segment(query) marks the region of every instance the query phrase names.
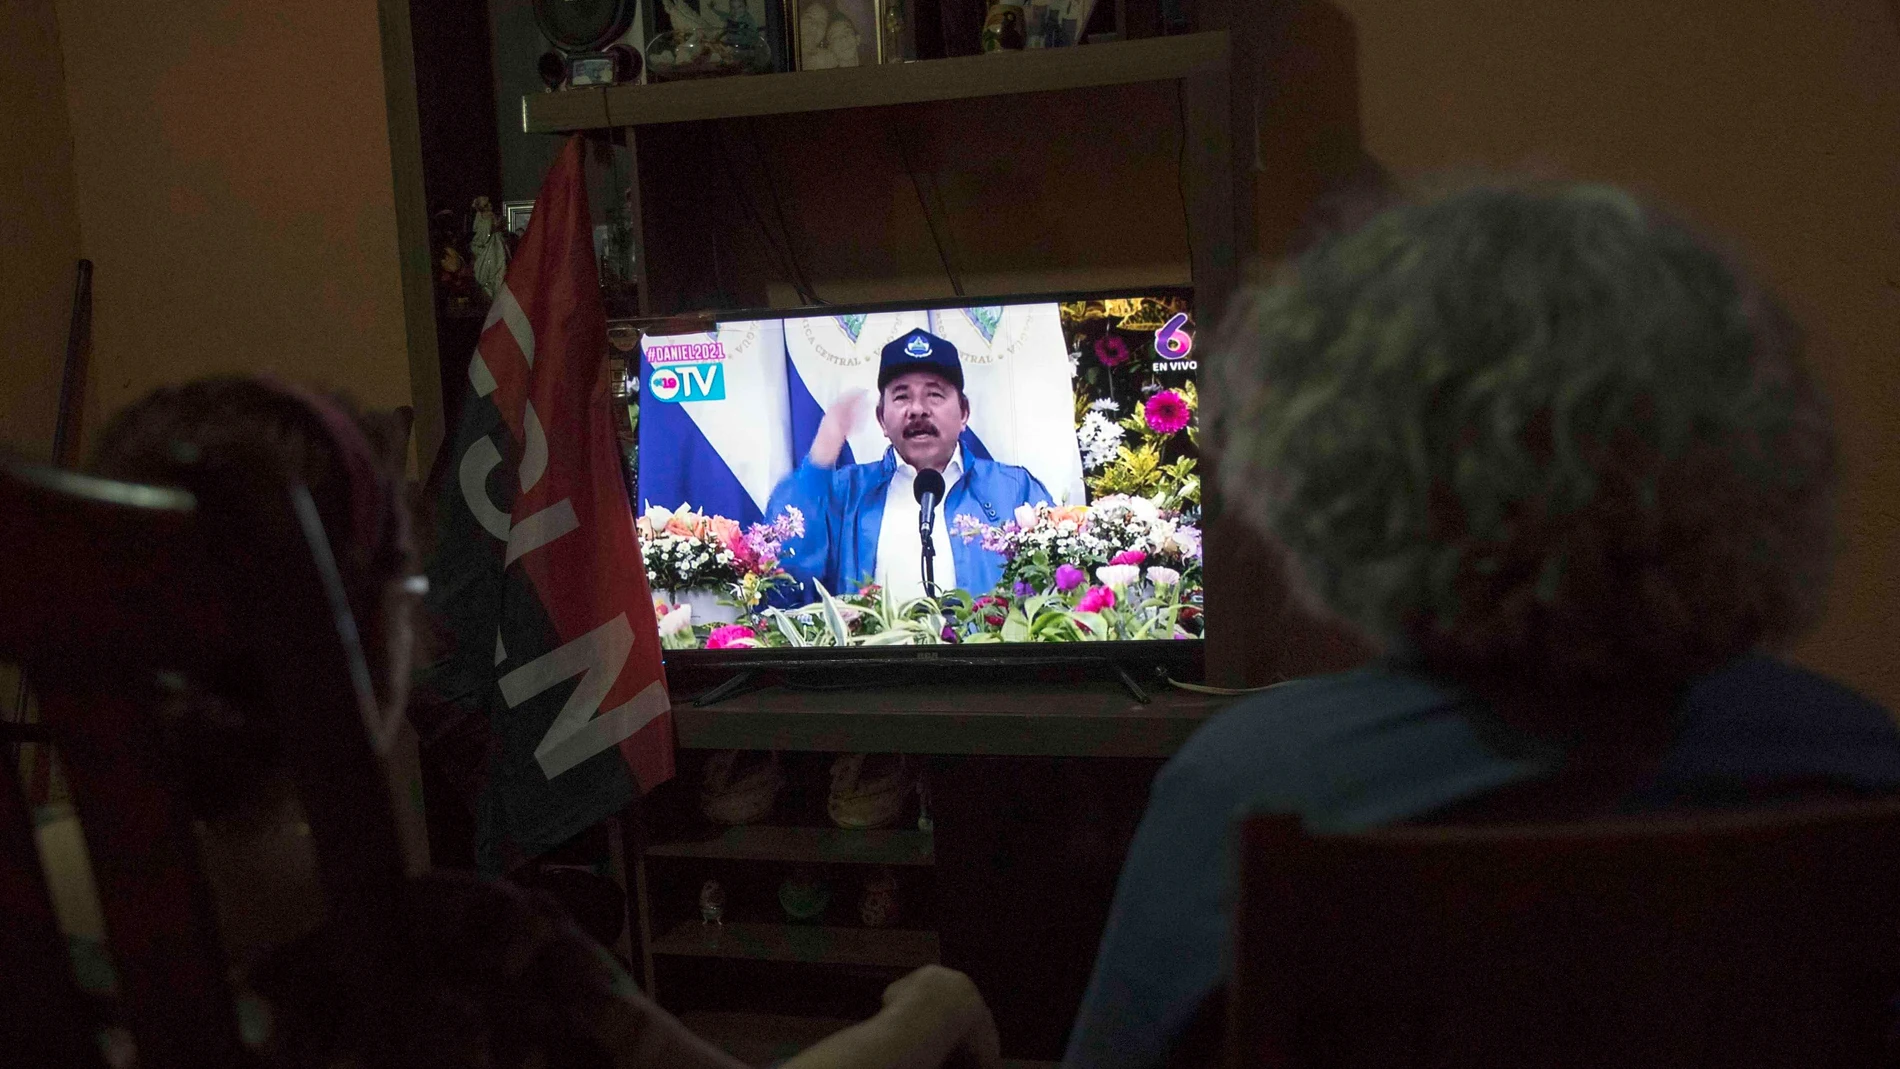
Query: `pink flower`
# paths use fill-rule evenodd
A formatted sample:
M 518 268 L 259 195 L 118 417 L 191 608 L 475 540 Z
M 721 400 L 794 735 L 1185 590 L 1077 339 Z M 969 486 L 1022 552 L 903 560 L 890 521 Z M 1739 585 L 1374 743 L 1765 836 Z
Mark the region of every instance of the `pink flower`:
M 1117 554 L 1111 559 L 1110 564 L 1115 565 L 1140 565 L 1146 560 L 1146 552 L 1138 550 L 1128 550 Z
M 1112 368 L 1127 363 L 1131 355 L 1127 344 L 1119 335 L 1109 334 L 1096 341 L 1094 349 L 1097 360 L 1103 367 Z
M 751 628 L 741 625 L 727 625 L 715 629 L 711 632 L 706 645 L 706 649 L 720 649 L 738 647 L 749 644 L 757 638 L 756 633 Z
M 1149 428 L 1157 434 L 1170 435 L 1185 429 L 1190 422 L 1191 412 L 1184 398 L 1175 390 L 1162 390 L 1149 398 L 1144 405 L 1144 418 Z
M 1077 605 L 1077 611 L 1084 612 L 1098 612 L 1114 606 L 1116 602 L 1116 595 L 1110 587 L 1090 587 L 1083 595 Z
M 1056 587 L 1059 592 L 1068 593 L 1087 580 L 1086 573 L 1081 569 L 1069 564 L 1063 564 L 1057 568 L 1055 575 Z

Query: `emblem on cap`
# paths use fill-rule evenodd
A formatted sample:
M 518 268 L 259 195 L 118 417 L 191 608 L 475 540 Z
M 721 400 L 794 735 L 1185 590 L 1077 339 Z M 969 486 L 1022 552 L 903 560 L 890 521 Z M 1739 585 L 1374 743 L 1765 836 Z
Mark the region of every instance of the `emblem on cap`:
M 914 359 L 923 359 L 929 357 L 932 353 L 932 348 L 927 338 L 920 334 L 911 338 L 905 346 L 906 353 Z

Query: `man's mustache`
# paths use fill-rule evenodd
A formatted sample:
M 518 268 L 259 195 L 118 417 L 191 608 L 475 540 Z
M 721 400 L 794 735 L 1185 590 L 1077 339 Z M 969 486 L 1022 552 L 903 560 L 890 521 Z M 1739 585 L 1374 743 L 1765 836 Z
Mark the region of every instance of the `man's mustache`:
M 902 433 L 905 438 L 929 436 L 934 437 L 940 436 L 937 428 L 933 423 L 925 422 L 913 422 L 905 425 Z

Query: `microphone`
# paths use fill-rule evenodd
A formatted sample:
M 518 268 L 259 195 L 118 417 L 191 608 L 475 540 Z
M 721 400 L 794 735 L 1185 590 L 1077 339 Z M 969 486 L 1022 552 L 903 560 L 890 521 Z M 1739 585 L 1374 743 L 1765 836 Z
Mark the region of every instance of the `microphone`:
M 936 511 L 946 489 L 942 473 L 934 470 L 921 470 L 916 477 L 912 486 L 920 508 L 919 525 L 922 554 L 921 558 L 922 576 L 926 597 L 938 597 L 934 576 L 934 521 Z
M 934 524 L 935 513 L 945 491 L 945 482 L 940 472 L 928 469 L 919 472 L 914 481 L 913 489 L 920 508 L 920 531 L 926 535 L 926 543 Z

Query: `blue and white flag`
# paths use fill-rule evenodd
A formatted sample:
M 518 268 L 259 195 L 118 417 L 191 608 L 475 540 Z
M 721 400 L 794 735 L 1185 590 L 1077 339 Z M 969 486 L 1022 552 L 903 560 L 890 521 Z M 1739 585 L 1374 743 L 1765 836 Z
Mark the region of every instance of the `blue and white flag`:
M 759 523 L 774 486 L 795 466 L 783 320 L 723 323 L 716 332 L 642 339 L 641 368 L 639 512 L 656 505 L 671 509 L 684 505 L 746 524 Z

